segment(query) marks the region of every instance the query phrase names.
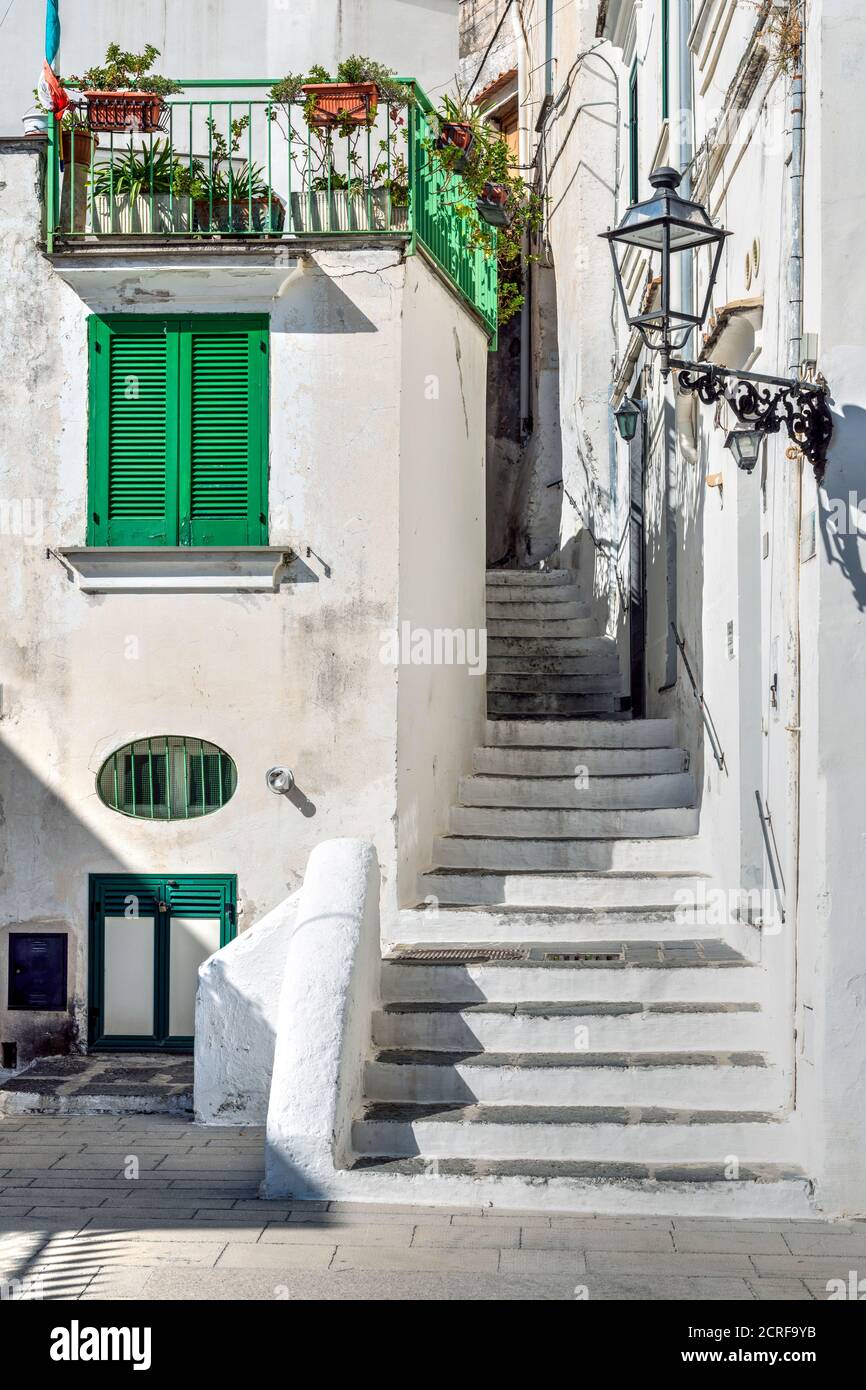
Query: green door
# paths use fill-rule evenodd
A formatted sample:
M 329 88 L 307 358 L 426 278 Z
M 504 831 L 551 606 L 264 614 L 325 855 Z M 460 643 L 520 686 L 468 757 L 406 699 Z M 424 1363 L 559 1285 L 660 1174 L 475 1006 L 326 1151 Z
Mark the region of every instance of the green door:
M 236 936 L 236 876 L 193 875 L 161 876 L 139 875 L 90 875 L 89 1045 L 92 1049 L 189 1051 L 193 1047 L 194 1011 L 198 968 L 205 959 Z

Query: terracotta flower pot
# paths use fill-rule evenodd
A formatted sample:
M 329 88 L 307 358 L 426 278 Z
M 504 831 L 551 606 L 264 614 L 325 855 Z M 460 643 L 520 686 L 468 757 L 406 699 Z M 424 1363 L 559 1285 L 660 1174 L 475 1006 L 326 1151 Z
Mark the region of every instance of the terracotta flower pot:
M 346 122 L 359 125 L 371 124 L 376 115 L 378 102 L 378 89 L 375 83 L 348 84 L 344 83 L 313 83 L 304 85 L 302 90 L 307 98 L 313 97 L 315 101 L 315 110 L 307 119 L 314 128 L 330 128 Z
M 467 169 L 474 146 L 475 138 L 471 125 L 467 123 L 442 121 L 439 128 L 439 133 L 435 142 L 436 148 L 444 150 L 454 149 L 460 152 L 450 166 L 453 172 L 460 174 Z
M 89 128 L 93 131 L 147 133 L 161 131 L 166 120 L 169 107 L 157 93 L 122 91 L 94 91 L 84 91 L 84 97 L 87 103 L 87 119 Z
M 99 143 L 97 136 L 89 130 L 77 129 L 73 132 L 64 129 L 61 134 L 61 156 L 64 166 L 73 163 L 73 150 L 75 167 L 89 167 L 91 160 L 92 151 Z

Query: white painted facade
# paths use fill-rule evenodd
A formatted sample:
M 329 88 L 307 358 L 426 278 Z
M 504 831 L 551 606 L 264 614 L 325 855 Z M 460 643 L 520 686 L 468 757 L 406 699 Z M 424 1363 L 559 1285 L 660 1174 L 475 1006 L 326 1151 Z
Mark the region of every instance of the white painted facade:
M 822 1209 L 863 1213 L 866 1203 L 862 917 L 864 820 L 859 709 L 863 702 L 863 539 L 855 511 L 863 491 L 864 296 L 857 274 L 863 177 L 845 151 L 865 123 L 855 54 L 864 46 L 862 10 L 841 0 L 817 0 L 806 7 L 801 315 L 792 273 L 797 194 L 792 148 L 792 72 L 779 66 L 764 7 L 723 0 L 668 5 L 667 112 L 663 112 L 662 3 L 608 0 L 600 5 L 554 7 L 552 106 L 544 117 L 545 3 L 520 6 L 528 41 L 520 55 L 525 137 L 550 202 L 542 256 L 533 276 L 533 345 L 540 461 L 525 522 L 545 554 L 578 556 L 620 646 L 623 693 L 629 692 L 629 589 L 635 574 L 628 515 L 644 456 L 645 713 L 674 720 L 697 782 L 702 854 L 719 896 L 709 906 L 721 935 L 761 965 L 777 1063 L 798 1139 L 795 1158 L 814 1181 Z M 683 355 L 779 376 L 821 373 L 829 382 L 835 429 L 824 486 L 818 490 L 808 461 L 787 455 L 786 435 L 769 436 L 754 474 L 740 473 L 724 443 L 735 417 L 677 395 L 628 326 L 616 301 L 608 249 L 597 235 L 618 222 L 630 199 L 629 83 L 637 74 L 637 199 L 649 196 L 649 171 L 664 164 L 691 171 L 693 192 L 729 236 L 705 330 Z M 646 434 L 629 447 L 615 436 L 609 408 L 627 395 L 647 402 Z M 721 767 L 670 628 L 675 623 L 715 732 Z M 625 275 L 635 304 L 646 292 L 646 269 L 633 256 Z M 549 440 L 560 444 L 566 496 L 552 487 Z M 697 266 L 696 301 L 705 293 L 706 264 Z
M 0 1040 L 16 1046 L 19 1067 L 36 1054 L 84 1046 L 88 1033 L 88 876 L 99 874 L 237 874 L 239 932 L 264 920 L 298 888 L 309 853 L 321 839 L 360 834 L 374 838 L 381 867 L 384 920 L 412 895 L 483 722 L 484 682 L 465 661 L 418 666 L 392 640 L 402 628 L 480 633 L 484 625 L 484 392 L 489 339 L 475 314 L 421 253 L 409 256 L 406 237 L 260 250 L 214 245 L 212 256 L 164 246 L 90 256 L 82 248 L 50 262 L 41 250 L 41 143 L 17 139 L 19 98 L 8 86 L 0 122 L 0 194 L 5 361 L 1 406 L 4 533 L 0 553 L 7 604 L 2 672 L 4 846 L 0 978 L 7 979 L 9 932 L 68 932 L 68 1011 L 16 1012 L 0 997 Z M 87 553 L 88 317 L 111 312 L 146 314 L 259 313 L 270 324 L 268 546 L 255 553 L 184 551 L 94 557 Z M 207 5 L 208 19 L 173 2 L 127 6 L 121 35 L 117 5 L 91 4 L 64 18 L 64 70 L 98 58 L 115 35 L 133 47 L 151 38 L 164 52 L 162 70 L 202 76 L 271 73 L 364 51 L 435 88 L 456 68 L 456 0 L 348 6 Z M 106 757 L 131 740 L 167 732 L 207 739 L 229 754 L 238 768 L 237 792 L 219 812 L 197 819 L 155 823 L 114 813 L 97 795 L 96 777 Z M 34 6 L 11 13 L 3 37 L 21 73 L 42 61 Z M 264 776 L 274 766 L 289 767 L 296 781 L 288 795 L 273 795 Z

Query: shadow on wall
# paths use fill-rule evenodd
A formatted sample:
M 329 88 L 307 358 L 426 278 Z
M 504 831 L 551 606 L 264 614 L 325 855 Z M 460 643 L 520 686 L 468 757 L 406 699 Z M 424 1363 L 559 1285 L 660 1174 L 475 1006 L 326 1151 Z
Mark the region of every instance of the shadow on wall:
M 113 873 L 133 870 L 5 743 L 0 745 L 0 817 L 7 825 L 14 819 L 23 832 L 16 841 L 15 862 L 10 864 L 8 835 L 3 838 L 1 930 L 0 934 L 0 1040 L 17 1044 L 19 1067 L 37 1057 L 64 1054 L 87 1043 L 87 962 L 89 873 Z M 13 932 L 61 932 L 67 934 L 67 1011 L 8 1010 L 9 935 Z
M 817 520 L 826 557 L 829 564 L 840 569 L 860 612 L 866 610 L 866 571 L 863 566 L 862 546 L 866 525 L 866 518 L 861 521 L 861 507 L 866 507 L 866 410 L 856 405 L 847 405 L 838 413 L 834 413 L 834 435 L 823 487 L 818 490 Z
M 341 275 L 339 271 L 326 272 L 314 262 L 305 259 L 298 270 L 289 276 L 291 294 L 286 297 L 287 314 L 284 323 L 272 318 L 272 330 L 295 334 L 316 334 L 377 333 L 376 326 L 338 285 Z M 380 276 L 385 268 L 380 264 L 374 264 L 369 267 L 345 272 L 346 275 L 361 275 Z

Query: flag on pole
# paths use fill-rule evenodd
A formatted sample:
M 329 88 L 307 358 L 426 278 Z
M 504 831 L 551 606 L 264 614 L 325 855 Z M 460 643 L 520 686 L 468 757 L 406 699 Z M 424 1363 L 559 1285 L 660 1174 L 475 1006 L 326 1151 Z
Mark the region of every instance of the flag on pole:
M 38 85 L 39 99 L 45 108 L 54 112 L 59 120 L 62 116 L 64 111 L 70 103 L 68 95 L 54 72 L 53 64 L 56 60 L 60 42 L 59 0 L 47 0 L 45 48 L 45 56 L 42 71 Z

